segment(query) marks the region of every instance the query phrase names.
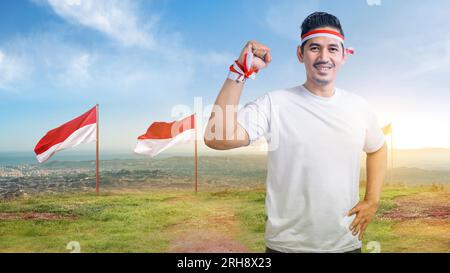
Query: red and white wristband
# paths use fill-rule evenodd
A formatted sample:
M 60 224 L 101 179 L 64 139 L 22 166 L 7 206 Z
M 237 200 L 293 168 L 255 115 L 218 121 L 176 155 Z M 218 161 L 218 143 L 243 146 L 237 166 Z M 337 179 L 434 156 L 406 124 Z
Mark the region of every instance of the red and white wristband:
M 255 79 L 256 73 L 258 73 L 258 70 L 254 69 L 251 68 L 254 56 L 250 49 L 248 49 L 246 54 L 245 52 L 244 57 L 244 63 L 240 64 L 237 59 L 229 68 L 229 71 L 228 78 L 234 81 L 240 82 L 244 82 L 247 78 Z

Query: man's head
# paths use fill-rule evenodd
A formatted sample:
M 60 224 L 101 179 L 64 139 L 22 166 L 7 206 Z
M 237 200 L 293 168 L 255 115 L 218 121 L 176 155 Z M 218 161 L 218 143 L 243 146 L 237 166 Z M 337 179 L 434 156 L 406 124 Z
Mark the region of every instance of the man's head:
M 344 33 L 338 18 L 330 14 L 323 12 L 315 12 L 308 16 L 303 22 L 301 27 L 302 39 L 307 38 L 297 49 L 297 55 L 300 62 L 305 64 L 308 80 L 319 86 L 324 86 L 334 82 L 341 65 L 345 63 L 346 55 L 343 41 Z M 307 35 L 318 31 L 336 33 L 336 35 L 329 35 L 325 36 L 319 35 Z

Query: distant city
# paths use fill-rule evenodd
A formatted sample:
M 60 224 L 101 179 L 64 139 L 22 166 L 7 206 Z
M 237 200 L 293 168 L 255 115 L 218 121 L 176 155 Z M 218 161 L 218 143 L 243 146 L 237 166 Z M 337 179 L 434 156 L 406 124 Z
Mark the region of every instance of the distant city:
M 9 198 L 30 194 L 78 191 L 92 191 L 95 187 L 95 167 L 94 154 L 85 152 L 65 152 L 55 155 L 49 162 L 38 164 L 32 153 L 18 152 L 16 153 L 0 153 L 0 199 Z M 170 187 L 191 188 L 193 181 L 193 159 L 191 153 L 166 153 L 154 158 L 150 158 L 129 153 L 122 153 L 104 152 L 101 157 L 100 166 L 100 188 L 121 188 Z M 265 186 L 267 156 L 263 153 L 255 154 L 243 154 L 224 152 L 217 156 L 200 155 L 199 160 L 199 184 L 205 187 L 209 186 L 238 187 L 252 185 Z M 431 148 L 415 150 L 394 150 L 394 170 L 392 174 L 390 157 L 389 155 L 387 183 L 415 184 L 445 184 L 450 183 L 450 149 L 442 149 Z M 365 180 L 365 157 L 362 152 L 361 173 L 361 180 Z

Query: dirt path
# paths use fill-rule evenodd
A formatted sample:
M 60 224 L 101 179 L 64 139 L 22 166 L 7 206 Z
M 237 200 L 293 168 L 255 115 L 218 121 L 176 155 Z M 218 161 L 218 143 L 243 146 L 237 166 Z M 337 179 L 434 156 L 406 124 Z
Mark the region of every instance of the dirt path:
M 450 191 L 443 192 L 426 192 L 413 195 L 396 198 L 395 201 L 397 207 L 383 215 L 383 218 L 396 221 L 392 232 L 397 236 L 402 239 L 397 246 L 399 252 L 450 252 Z
M 236 215 L 234 215 L 232 208 L 219 201 L 211 201 L 207 215 L 203 215 L 190 219 L 184 223 L 180 223 L 171 227 L 169 232 L 171 233 L 174 239 L 171 241 L 168 252 L 175 253 L 241 253 L 249 252 L 247 247 L 235 239 L 240 231 L 240 224 Z M 186 201 L 186 196 L 178 200 Z M 194 200 L 188 200 L 191 202 Z
M 21 212 L 19 213 L 0 213 L 0 220 L 64 220 L 77 219 L 74 217 L 70 217 L 57 214 L 53 213 L 49 213 L 27 212 Z
M 450 219 L 450 192 L 445 191 L 443 192 L 426 192 L 408 196 L 399 197 L 395 199 L 396 208 L 384 214 L 383 218 L 394 220 L 403 220 L 426 219 Z

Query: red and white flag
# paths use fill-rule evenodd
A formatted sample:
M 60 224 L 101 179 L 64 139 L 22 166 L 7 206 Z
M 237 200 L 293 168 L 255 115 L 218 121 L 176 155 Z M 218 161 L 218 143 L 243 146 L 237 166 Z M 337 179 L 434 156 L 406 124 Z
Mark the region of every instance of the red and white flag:
M 178 121 L 168 122 L 156 122 L 152 123 L 145 134 L 138 137 L 138 142 L 134 152 L 138 154 L 148 155 L 153 157 L 170 147 L 174 146 L 174 145 L 188 142 L 195 138 L 195 114 Z
M 84 143 L 96 141 L 97 121 L 97 107 L 94 107 L 84 114 L 50 131 L 39 141 L 34 150 L 36 154 L 39 163 L 45 162 L 47 160 L 55 153 L 65 149 L 74 147 L 82 143 Z

